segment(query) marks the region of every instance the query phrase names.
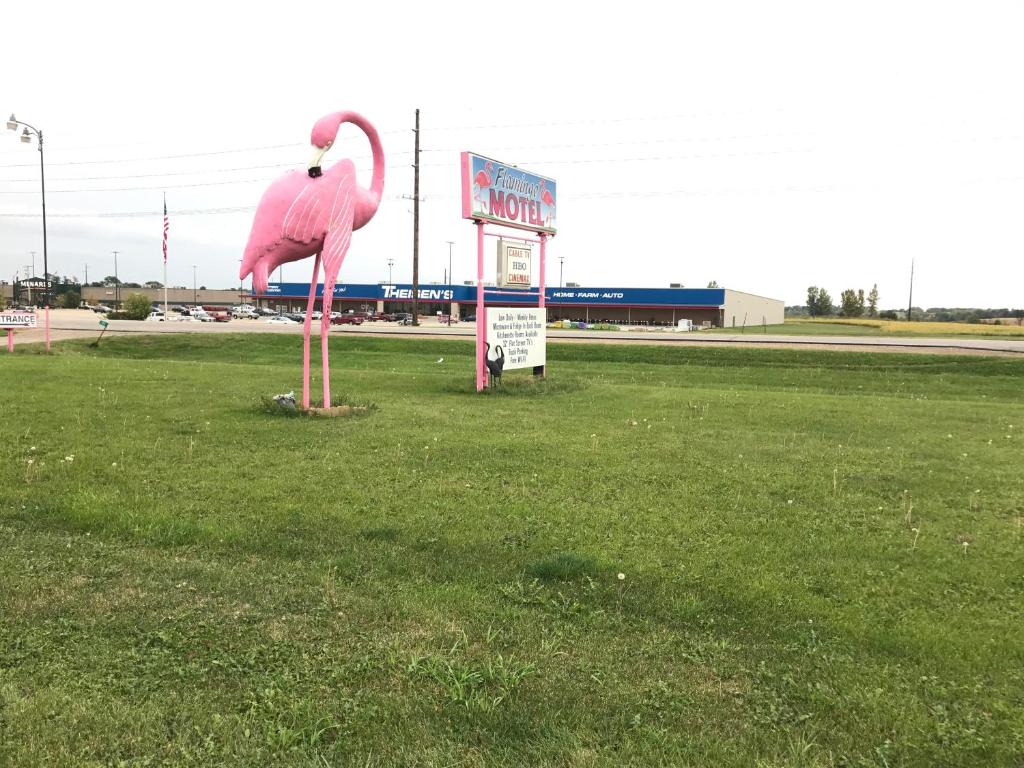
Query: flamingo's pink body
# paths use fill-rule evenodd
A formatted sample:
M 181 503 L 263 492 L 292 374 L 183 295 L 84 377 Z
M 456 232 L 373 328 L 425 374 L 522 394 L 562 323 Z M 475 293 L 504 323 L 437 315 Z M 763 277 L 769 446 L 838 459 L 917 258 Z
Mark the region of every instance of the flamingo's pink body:
M 480 211 L 484 211 L 484 203 L 482 198 L 482 194 L 484 190 L 489 188 L 493 184 L 493 180 L 490 174 L 493 172 L 493 163 L 487 162 L 484 169 L 478 171 L 474 178 L 475 192 Z
M 543 203 L 548 206 L 548 212 L 545 223 L 546 225 L 550 225 L 550 221 L 554 213 L 554 198 L 546 187 L 546 182 L 542 179 L 540 182 L 540 196 Z
M 354 112 L 336 112 L 321 118 L 313 128 L 311 140 L 320 157 L 332 145 L 341 124 L 349 121 L 364 130 L 370 142 L 374 165 L 370 190 L 363 189 L 357 185 L 354 163 L 346 158 L 319 175 L 292 171 L 272 182 L 259 203 L 240 269 L 240 280 L 252 273 L 254 289 L 258 292 L 266 291 L 269 276 L 278 265 L 316 255 L 304 327 L 303 372 L 303 408 L 309 408 L 309 353 L 311 320 L 321 260 L 324 268 L 321 332 L 324 407 L 330 407 L 330 394 L 327 344 L 334 287 L 342 263 L 349 247 L 353 230 L 361 228 L 373 217 L 380 203 L 384 177 L 384 157 L 377 132 L 366 119 Z

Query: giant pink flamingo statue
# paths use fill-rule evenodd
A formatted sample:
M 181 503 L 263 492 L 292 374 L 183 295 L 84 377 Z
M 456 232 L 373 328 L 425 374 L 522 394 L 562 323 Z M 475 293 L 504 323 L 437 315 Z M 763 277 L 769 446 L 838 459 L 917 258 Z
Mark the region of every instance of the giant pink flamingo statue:
M 270 184 L 259 203 L 240 269 L 240 280 L 252 273 L 254 290 L 266 292 L 269 274 L 279 265 L 316 255 L 304 325 L 302 408 L 309 409 L 310 371 L 310 331 L 321 259 L 324 267 L 321 330 L 323 397 L 324 408 L 330 407 L 330 381 L 328 359 L 328 338 L 335 283 L 342 263 L 349 247 L 353 230 L 363 227 L 375 214 L 381 200 L 384 180 L 384 156 L 377 131 L 365 118 L 355 112 L 343 111 L 321 117 L 312 128 L 311 139 L 315 151 L 306 173 L 290 171 Z M 371 146 L 373 161 L 372 181 L 369 190 L 357 186 L 354 163 L 348 158 L 321 172 L 321 158 L 333 144 L 340 126 L 347 122 L 355 124 L 366 134 Z

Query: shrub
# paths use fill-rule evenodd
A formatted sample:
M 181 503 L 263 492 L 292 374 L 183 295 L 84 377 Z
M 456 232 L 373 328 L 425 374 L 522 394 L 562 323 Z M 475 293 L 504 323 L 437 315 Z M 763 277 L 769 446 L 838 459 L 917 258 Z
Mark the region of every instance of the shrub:
M 76 291 L 70 290 L 63 294 L 61 306 L 68 309 L 73 309 L 78 308 L 81 303 L 81 295 Z
M 123 304 L 123 311 L 129 319 L 138 320 L 145 320 L 152 311 L 150 299 L 146 296 L 141 294 L 132 294 L 127 297 Z

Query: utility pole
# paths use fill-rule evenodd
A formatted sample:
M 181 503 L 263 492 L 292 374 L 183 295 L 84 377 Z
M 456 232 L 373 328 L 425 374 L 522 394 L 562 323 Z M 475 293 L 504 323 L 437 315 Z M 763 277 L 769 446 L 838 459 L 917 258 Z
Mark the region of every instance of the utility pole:
M 86 262 L 85 267 L 85 282 L 83 287 L 88 285 L 88 266 Z
M 452 249 L 454 245 L 454 241 L 446 241 L 449 246 L 449 265 L 447 277 L 447 283 L 450 287 L 454 282 L 452 271 Z M 450 327 L 452 320 L 452 309 L 453 299 L 450 299 L 448 316 L 449 316 L 448 324 Z M 453 291 L 451 295 L 453 296 Z
M 418 267 L 419 201 L 419 178 L 420 164 L 419 160 L 420 150 L 420 138 L 419 117 L 420 111 L 417 107 L 415 114 L 415 124 L 414 177 L 414 232 L 413 255 L 413 289 L 412 322 L 413 327 L 418 325 Z
M 192 265 L 193 271 L 193 289 L 194 295 L 193 306 L 197 306 L 197 290 L 196 286 L 197 284 L 197 280 L 196 275 L 197 265 Z
M 37 277 L 36 273 L 35 260 L 35 256 L 36 252 L 31 250 L 32 266 L 32 276 L 33 278 Z
M 563 287 L 563 281 L 562 279 L 563 275 L 564 255 L 559 255 L 560 267 L 560 275 L 559 288 Z
M 911 272 L 910 279 L 910 292 L 909 296 L 908 305 L 907 322 L 911 321 L 912 317 L 912 301 L 913 289 L 914 267 L 914 259 L 912 258 Z
M 115 304 L 117 304 L 120 310 L 120 284 L 118 274 L 117 258 L 119 251 L 113 251 L 115 272 Z

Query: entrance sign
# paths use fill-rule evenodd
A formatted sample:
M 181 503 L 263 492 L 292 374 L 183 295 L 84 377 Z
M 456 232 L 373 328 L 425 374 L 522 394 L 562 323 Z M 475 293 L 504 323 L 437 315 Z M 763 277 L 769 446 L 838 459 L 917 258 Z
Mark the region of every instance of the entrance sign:
M 0 328 L 9 329 L 16 329 L 35 328 L 37 324 L 37 319 L 35 313 L 31 312 L 17 311 L 0 311 Z
M 462 152 L 461 159 L 463 218 L 484 221 L 539 233 L 556 234 L 556 181 L 470 152 Z
M 514 288 L 529 289 L 531 285 L 531 270 L 532 248 L 527 244 L 507 241 L 503 239 L 498 239 L 497 288 Z
M 521 309 L 502 307 L 494 307 L 487 312 L 486 340 L 494 355 L 498 345 L 502 346 L 505 357 L 504 369 L 533 368 L 546 365 L 546 309 Z

